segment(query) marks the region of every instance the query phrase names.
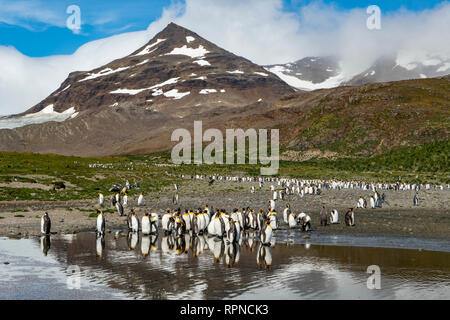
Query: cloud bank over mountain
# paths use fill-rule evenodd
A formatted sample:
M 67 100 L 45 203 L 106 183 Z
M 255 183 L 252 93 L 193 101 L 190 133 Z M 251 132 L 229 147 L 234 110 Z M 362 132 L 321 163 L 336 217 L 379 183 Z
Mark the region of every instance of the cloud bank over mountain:
M 72 55 L 37 58 L 26 57 L 12 47 L 0 47 L 0 114 L 20 113 L 39 102 L 59 87 L 62 81 L 73 71 L 88 71 L 129 54 L 146 43 L 157 33 L 172 21 L 202 35 L 207 39 L 228 50 L 262 65 L 291 62 L 308 56 L 339 56 L 346 77 L 350 78 L 368 68 L 377 59 L 384 55 L 397 54 L 402 64 L 415 61 L 429 61 L 437 57 L 450 58 L 450 43 L 447 38 L 450 33 L 450 2 L 446 1 L 432 9 L 417 12 L 402 10 L 382 15 L 382 30 L 369 30 L 366 25 L 368 15 L 365 8 L 349 10 L 343 10 L 318 2 L 303 6 L 296 12 L 285 12 L 282 0 L 250 0 L 245 2 L 237 0 L 224 1 L 218 0 L 186 0 L 185 3 L 173 3 L 163 11 L 160 18 L 150 24 L 147 30 L 117 35 L 85 44 Z

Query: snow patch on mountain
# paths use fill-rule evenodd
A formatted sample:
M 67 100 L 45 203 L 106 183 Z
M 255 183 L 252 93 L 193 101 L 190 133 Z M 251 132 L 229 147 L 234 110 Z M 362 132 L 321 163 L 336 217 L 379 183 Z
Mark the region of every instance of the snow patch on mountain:
M 127 66 L 129 67 L 121 67 L 117 69 L 113 70 L 114 69 L 108 68 L 104 69 L 97 73 L 90 73 L 87 77 L 83 79 L 78 81 L 79 82 L 83 82 L 89 80 L 95 79 L 101 77 L 109 75 L 123 71 L 128 69 L 131 67 Z
M 188 45 L 184 45 L 183 47 L 178 48 L 174 48 L 171 52 L 166 54 L 167 55 L 184 55 L 189 56 L 192 58 L 200 58 L 205 56 L 210 51 L 206 50 L 201 44 L 198 48 L 190 48 L 186 46 Z
M 147 59 L 135 65 L 138 66 L 139 66 L 147 63 L 151 60 Z
M 61 93 L 65 91 L 71 87 L 70 83 L 69 85 L 62 90 L 58 92 L 55 94 L 53 95 L 57 96 Z
M 199 93 L 199 94 L 203 94 L 206 95 L 212 93 L 217 93 L 217 90 L 215 89 L 202 89 Z
M 191 36 L 187 36 L 186 39 L 187 43 L 189 43 L 195 41 L 195 38 Z
M 239 70 L 235 70 L 233 71 L 227 71 L 227 73 L 232 74 L 244 74 L 244 72 Z
M 182 93 L 183 92 L 178 92 L 178 89 L 173 89 L 169 91 L 164 93 L 165 98 L 166 97 L 173 98 L 176 100 L 180 99 L 190 94 L 190 92 L 186 92 Z
M 151 49 L 160 43 L 164 41 L 166 41 L 166 39 L 157 39 L 156 42 L 147 46 L 141 51 L 134 56 L 139 56 L 149 54 L 156 50 L 157 49 L 151 50 L 149 49 Z
M 180 78 L 178 77 L 174 78 L 172 78 L 163 82 L 163 83 L 158 84 L 151 87 L 148 89 L 153 89 L 163 87 L 167 85 L 174 84 L 176 84 Z
M 136 95 L 144 91 L 149 90 L 149 88 L 145 88 L 143 89 L 119 89 L 109 92 L 112 94 L 121 94 Z
M 275 66 L 271 68 L 267 68 L 265 69 L 277 75 L 281 79 L 291 86 L 298 89 L 311 91 L 310 90 L 324 89 L 333 88 L 338 86 L 346 80 L 346 76 L 342 73 L 337 75 L 338 76 L 331 77 L 324 81 L 320 83 L 314 83 L 311 81 L 302 80 L 294 76 L 291 76 L 284 73 L 289 70 L 282 66 Z
M 78 114 L 73 106 L 72 107 L 63 112 L 59 113 L 54 110 L 54 105 L 52 104 L 39 111 L 39 112 L 17 117 L 4 117 L 0 118 L 0 129 L 12 129 L 29 125 L 34 124 L 38 124 L 53 121 L 62 122 L 70 118 L 75 118 Z
M 199 60 L 194 61 L 194 63 L 196 63 L 200 65 L 201 66 L 210 66 L 211 64 L 207 61 L 203 59 Z

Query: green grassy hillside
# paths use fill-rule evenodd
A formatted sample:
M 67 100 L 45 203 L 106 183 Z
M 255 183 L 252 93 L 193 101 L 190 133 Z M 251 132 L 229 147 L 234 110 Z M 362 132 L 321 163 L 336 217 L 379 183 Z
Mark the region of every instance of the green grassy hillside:
M 106 158 L 81 158 L 50 155 L 8 153 L 0 152 L 0 201 L 25 200 L 55 201 L 62 200 L 94 199 L 100 191 L 109 196 L 108 190 L 114 182 L 123 184 L 126 178 L 133 184 L 135 178 L 140 184 L 142 190 L 131 189 L 130 195 L 137 195 L 141 190 L 145 193 L 161 191 L 175 182 L 181 183 L 180 175 L 209 174 L 234 174 L 260 176 L 260 165 L 190 165 L 172 166 L 169 153 L 141 156 L 129 156 Z M 364 179 L 368 181 L 379 181 L 396 182 L 400 177 L 403 181 L 441 183 L 450 183 L 449 165 L 450 141 L 445 141 L 426 144 L 422 146 L 398 148 L 380 156 L 355 158 L 341 158 L 336 160 L 316 159 L 301 162 L 281 161 L 279 175 L 306 178 Z M 65 189 L 54 190 L 54 185 L 65 185 Z

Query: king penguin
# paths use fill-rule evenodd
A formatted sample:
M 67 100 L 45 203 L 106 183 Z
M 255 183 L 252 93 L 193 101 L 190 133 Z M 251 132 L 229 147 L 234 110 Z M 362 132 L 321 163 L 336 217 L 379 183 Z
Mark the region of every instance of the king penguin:
M 97 214 L 98 214 L 97 218 L 96 229 L 97 234 L 104 235 L 105 233 L 105 219 L 101 210 L 97 210 Z
M 49 235 L 51 231 L 51 221 L 49 216 L 47 212 L 45 212 L 41 219 L 41 233 L 47 235 Z

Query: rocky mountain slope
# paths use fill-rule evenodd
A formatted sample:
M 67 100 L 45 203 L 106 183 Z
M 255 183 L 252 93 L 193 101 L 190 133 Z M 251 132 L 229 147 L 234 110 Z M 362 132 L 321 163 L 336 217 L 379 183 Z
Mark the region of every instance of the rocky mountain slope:
M 240 119 L 243 124 L 247 121 L 253 125 L 261 125 L 269 119 L 273 126 L 280 129 L 280 142 L 287 151 L 284 158 L 302 160 L 313 157 L 328 157 L 365 156 L 379 155 L 402 146 L 416 146 L 438 141 L 446 141 L 450 139 L 450 77 L 369 84 L 358 87 L 344 87 L 300 93 L 284 98 L 271 110 L 259 116 L 258 121 L 253 117 Z
M 0 149 L 14 151 L 51 152 L 72 155 L 98 155 L 115 154 L 125 150 L 139 148 L 141 142 L 160 135 L 159 131 L 182 126 L 187 118 L 198 119 L 221 119 L 228 110 L 254 104 L 261 108 L 285 95 L 295 93 L 293 89 L 275 75 L 246 59 L 235 55 L 202 38 L 195 33 L 171 23 L 146 45 L 130 55 L 90 72 L 77 72 L 70 74 L 58 90 L 43 101 L 21 115 L 0 118 L 0 129 L 12 129 L 1 130 Z
M 274 75 L 246 59 L 235 55 L 202 38 L 197 34 L 175 24 L 171 23 L 145 46 L 130 55 L 90 72 L 73 72 L 59 89 L 43 101 L 26 112 L 26 114 L 39 112 L 49 105 L 53 105 L 56 112 L 62 112 L 72 106 L 77 112 L 124 104 L 130 104 L 158 109 L 159 105 L 171 104 L 178 108 L 195 105 L 204 102 L 219 105 L 223 104 L 232 106 L 243 105 L 261 100 L 273 101 L 286 94 L 294 91 Z

